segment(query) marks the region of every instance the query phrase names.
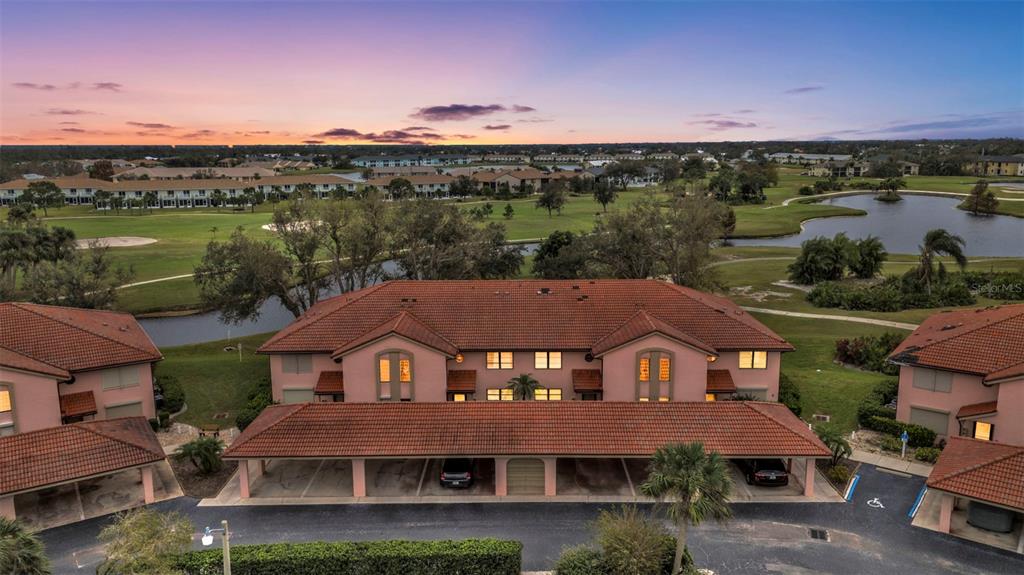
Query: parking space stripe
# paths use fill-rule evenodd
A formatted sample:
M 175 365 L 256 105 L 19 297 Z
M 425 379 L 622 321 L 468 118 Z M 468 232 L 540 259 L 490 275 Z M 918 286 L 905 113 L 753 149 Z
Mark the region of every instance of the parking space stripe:
M 908 517 L 913 518 L 918 510 L 928 489 L 927 490 L 927 486 L 923 486 L 919 492 L 915 501 L 908 512 Z
M 844 497 L 847 501 L 851 501 L 855 489 L 860 480 L 861 476 L 857 473 L 852 479 Z

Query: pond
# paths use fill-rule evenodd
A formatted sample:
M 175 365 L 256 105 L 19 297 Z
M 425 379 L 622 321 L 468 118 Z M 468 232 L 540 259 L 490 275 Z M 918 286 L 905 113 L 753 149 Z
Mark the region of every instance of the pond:
M 901 202 L 889 203 L 877 201 L 869 194 L 824 199 L 821 204 L 854 208 L 868 212 L 867 216 L 833 217 L 805 221 L 802 233 L 781 237 L 732 240 L 733 244 L 739 246 L 780 246 L 799 247 L 804 240 L 819 236 L 831 237 L 842 231 L 853 240 L 872 235 L 879 237 L 889 253 L 915 254 L 926 232 L 940 227 L 964 238 L 967 256 L 1024 256 L 1024 219 L 1001 215 L 991 216 L 975 216 L 956 207 L 961 200 L 954 198 L 905 194 Z

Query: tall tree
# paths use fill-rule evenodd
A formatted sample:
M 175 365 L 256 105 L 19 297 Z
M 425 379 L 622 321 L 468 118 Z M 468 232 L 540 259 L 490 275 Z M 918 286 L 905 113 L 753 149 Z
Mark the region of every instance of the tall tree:
M 25 276 L 24 289 L 30 296 L 31 300 L 37 303 L 95 309 L 110 309 L 116 301 L 118 287 L 131 281 L 134 274 L 133 269 L 114 265 L 108 254 L 108 248 L 94 245 L 87 250 L 78 251 L 59 259 L 43 261 L 30 269 Z
M 607 205 L 615 202 L 618 192 L 614 187 L 610 185 L 606 179 L 602 179 L 602 180 L 595 182 L 593 188 L 593 194 L 594 200 L 601 204 L 603 212 L 607 212 Z
M 728 164 L 724 164 L 718 170 L 709 180 L 708 187 L 716 199 L 724 202 L 729 201 L 731 194 L 735 177 L 735 172 Z
M 851 272 L 859 278 L 866 279 L 872 278 L 880 272 L 885 261 L 887 260 L 888 254 L 883 244 L 879 238 L 875 236 L 869 236 L 854 242 L 856 251 L 856 257 L 852 258 L 848 263 Z
M 411 181 L 405 178 L 393 178 L 386 188 L 390 197 L 395 200 L 407 199 L 415 197 L 415 188 Z
M 97 575 L 181 575 L 180 571 L 175 568 L 175 560 L 190 548 L 195 527 L 187 517 L 177 512 L 161 513 L 151 508 L 141 508 L 116 515 L 114 522 L 104 527 L 97 538 L 105 545 L 105 560 L 96 568 Z
M 725 235 L 724 222 L 727 208 L 713 199 L 703 196 L 685 196 L 676 198 L 665 213 L 665 223 L 655 228 L 659 235 L 657 251 L 665 269 L 675 284 L 707 290 L 718 285 L 713 272 L 711 250 L 712 243 Z
M 110 207 L 109 203 L 113 195 L 110 191 L 104 190 L 98 190 L 94 193 L 93 200 L 95 208 L 105 207 L 109 208 Z
M 275 208 L 272 218 L 272 227 L 282 242 L 285 253 L 292 262 L 292 268 L 296 278 L 294 291 L 302 308 L 307 309 L 318 301 L 321 292 L 326 286 L 328 282 L 323 273 L 323 268 L 317 257 L 322 243 L 323 225 L 319 218 L 320 214 L 319 203 L 314 200 L 301 202 L 291 202 L 288 206 Z
M 0 573 L 7 575 L 50 575 L 52 571 L 42 543 L 37 536 L 26 529 L 22 523 L 5 517 L 0 517 Z
M 143 199 L 144 205 L 148 207 L 151 214 L 154 206 L 158 205 L 158 196 L 156 191 L 145 191 Z
M 48 216 L 48 208 L 63 206 L 65 199 L 63 191 L 56 184 L 51 181 L 45 180 L 38 180 L 30 183 L 22 194 L 28 197 L 27 201 L 43 209 L 44 211 L 44 216 Z
M 585 277 L 587 268 L 586 236 L 578 236 L 570 231 L 562 231 L 556 230 L 541 242 L 534 256 L 532 270 L 532 275 L 545 279 L 575 279 Z
M 549 217 L 552 217 L 552 211 L 557 211 L 560 215 L 563 207 L 567 201 L 566 185 L 564 180 L 552 180 L 542 186 L 540 195 L 535 204 L 537 208 L 543 208 L 547 210 Z
M 93 163 L 88 169 L 88 173 L 90 178 L 108 181 L 113 181 L 114 169 L 112 163 L 108 160 L 100 160 Z
M 918 277 L 925 285 L 928 293 L 931 294 L 932 284 L 936 278 L 940 280 L 944 279 L 946 275 L 946 269 L 942 261 L 937 258 L 941 256 L 952 257 L 961 270 L 967 266 L 967 258 L 963 251 L 965 244 L 964 239 L 943 229 L 933 229 L 926 233 L 923 243 L 919 247 L 920 252 L 917 273 Z
M 467 197 L 475 195 L 477 191 L 477 184 L 472 178 L 466 175 L 458 175 L 450 185 L 449 193 L 453 196 L 462 197 Z
M 962 203 L 961 208 L 971 212 L 973 215 L 991 214 L 995 212 L 1000 202 L 989 188 L 989 183 L 985 180 L 979 180 L 974 186 L 966 199 Z
M 342 202 L 327 202 L 321 205 L 319 214 L 325 241 L 325 248 L 331 257 L 330 270 L 334 283 L 339 291 L 345 292 L 364 288 L 382 279 L 384 274 L 382 262 L 389 247 L 392 222 L 388 208 L 378 192 L 373 191 L 363 198 Z
M 728 499 L 732 489 L 732 482 L 727 462 L 716 452 L 706 453 L 701 442 L 685 444 L 672 444 L 659 448 L 652 457 L 648 479 L 639 487 L 642 494 L 667 504 L 669 517 L 675 522 L 677 529 L 676 547 L 672 574 L 681 573 L 689 527 L 698 525 L 708 519 L 726 522 L 731 516 Z
M 682 163 L 681 175 L 684 181 L 691 187 L 691 191 L 695 191 L 695 186 L 697 182 L 703 179 L 706 175 L 706 166 L 703 160 L 698 158 L 686 158 Z
M 601 276 L 628 279 L 642 279 L 655 276 L 659 269 L 660 256 L 658 252 L 659 228 L 666 223 L 660 212 L 660 204 L 653 195 L 647 194 L 627 208 L 610 213 L 596 221 L 590 239 L 591 244 L 590 257 L 595 267 L 595 273 Z

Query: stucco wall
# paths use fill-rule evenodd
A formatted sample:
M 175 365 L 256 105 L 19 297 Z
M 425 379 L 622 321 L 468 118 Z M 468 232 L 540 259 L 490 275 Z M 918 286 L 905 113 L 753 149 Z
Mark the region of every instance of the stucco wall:
M 0 414 L 0 424 L 5 425 L 14 420 L 14 432 L 19 433 L 61 425 L 57 384 L 57 380 L 36 374 L 0 368 L 0 383 L 7 385 L 11 391 L 13 407 L 12 412 Z
M 104 391 L 102 386 L 103 374 L 104 370 L 73 373 L 76 381 L 72 384 L 61 384 L 58 391 L 61 395 L 92 390 L 96 402 L 97 410 L 96 419 L 106 419 L 105 407 L 137 402 L 141 402 L 143 415 L 148 418 L 152 418 L 156 415 L 153 395 L 152 366 L 149 362 L 131 367 L 139 370 L 139 385 L 125 388 Z
M 674 358 L 672 369 L 672 401 L 704 401 L 705 397 L 708 365 L 705 353 L 683 345 L 662 336 L 655 334 L 632 342 L 609 352 L 603 356 L 603 400 L 608 401 L 636 401 L 637 353 L 649 349 L 663 349 L 673 352 Z M 652 366 L 652 377 L 656 374 L 656 366 Z
M 738 390 L 766 390 L 766 401 L 778 401 L 778 388 L 782 353 L 769 351 L 767 355 L 767 367 L 763 369 L 739 369 L 739 352 L 722 352 L 716 362 L 708 365 L 708 369 L 728 369 Z
M 914 367 L 904 366 L 900 369 L 899 386 L 899 393 L 897 405 L 897 420 L 909 422 L 911 408 L 916 407 L 949 413 L 947 436 L 959 436 L 959 424 L 955 416 L 960 407 L 966 405 L 997 400 L 998 388 L 983 386 L 982 377 L 956 373 L 953 376 L 950 393 L 936 392 L 913 387 Z M 997 435 L 1002 430 L 997 429 Z
M 275 354 L 270 356 L 271 381 L 272 385 L 272 397 L 275 402 L 283 402 L 283 389 L 314 389 L 321 371 L 339 371 L 343 368 L 331 359 L 330 354 L 321 353 L 312 355 L 312 366 L 311 373 L 296 374 L 292 373 L 284 373 L 282 369 L 282 354 Z
M 995 424 L 994 437 L 996 441 L 1020 445 L 1024 445 L 1024 377 L 1014 380 L 1001 383 L 997 385 L 998 399 L 998 414 L 990 420 Z
M 562 352 L 562 369 L 535 369 L 535 351 L 513 351 L 513 369 L 486 369 L 486 352 L 465 352 L 463 363 L 457 363 L 453 358 L 447 361 L 447 370 L 475 370 L 477 379 L 476 400 L 486 400 L 486 392 L 488 388 L 506 388 L 509 380 L 522 374 L 530 373 L 544 388 L 561 389 L 563 400 L 573 399 L 572 369 L 602 369 L 602 362 L 599 358 L 587 363 L 584 352 Z
M 446 368 L 446 357 L 437 351 L 412 342 L 397 336 L 389 336 L 344 356 L 342 360 L 341 368 L 344 372 L 345 402 L 371 402 L 378 401 L 377 379 L 377 354 L 384 351 L 399 350 L 412 354 L 413 362 L 414 400 L 418 402 L 440 402 L 446 400 L 447 375 Z

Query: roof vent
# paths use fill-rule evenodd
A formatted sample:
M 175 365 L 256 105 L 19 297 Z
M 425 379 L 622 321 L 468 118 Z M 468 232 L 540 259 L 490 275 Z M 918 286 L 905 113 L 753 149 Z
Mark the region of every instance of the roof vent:
M 954 329 L 958 326 L 951 324 L 946 324 L 941 327 L 941 331 L 945 331 Z
M 544 287 L 542 287 L 537 290 L 537 294 L 540 295 L 546 295 L 550 293 L 550 288 Z
M 573 290 L 579 290 L 580 288 L 581 287 L 577 284 L 573 284 L 572 287 Z

